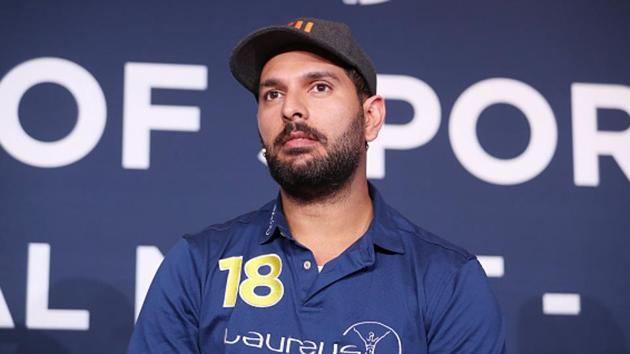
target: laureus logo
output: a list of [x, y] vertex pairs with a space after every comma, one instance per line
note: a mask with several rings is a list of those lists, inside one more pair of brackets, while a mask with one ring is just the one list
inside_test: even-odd
[[377, 354], [375, 353], [386, 354], [395, 353], [402, 354], [402, 346], [400, 338], [394, 329], [382, 323], [374, 321], [364, 321], [353, 324], [344, 331], [343, 336], [349, 335], [353, 335], [359, 339], [363, 343], [365, 351], [363, 352], [366, 354]]

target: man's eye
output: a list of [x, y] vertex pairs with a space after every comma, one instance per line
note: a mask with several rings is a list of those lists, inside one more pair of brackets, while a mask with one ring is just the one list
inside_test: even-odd
[[326, 84], [322, 83], [317, 83], [319, 84], [314, 85], [313, 90], [316, 92], [325, 92], [330, 90], [330, 86]]
[[280, 95], [281, 94], [277, 91], [274, 90], [270, 91], [269, 91], [264, 94], [264, 99], [267, 100], [272, 100], [277, 99]]

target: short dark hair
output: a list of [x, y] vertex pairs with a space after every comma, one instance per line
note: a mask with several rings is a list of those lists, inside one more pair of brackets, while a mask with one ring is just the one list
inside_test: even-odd
[[366, 80], [356, 69], [352, 68], [346, 68], [345, 70], [348, 76], [354, 84], [357, 94], [360, 103], [362, 104], [365, 100], [371, 96], [369, 88]]

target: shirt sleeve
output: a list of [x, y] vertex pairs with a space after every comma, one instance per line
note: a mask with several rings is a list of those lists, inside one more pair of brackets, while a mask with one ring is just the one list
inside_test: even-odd
[[433, 354], [444, 353], [467, 353], [486, 354], [505, 353], [505, 330], [503, 317], [495, 297], [490, 288], [484, 271], [476, 259], [468, 261], [454, 274], [446, 282], [444, 287], [431, 302], [432, 304], [429, 309], [431, 316], [431, 324], [428, 330], [428, 341], [429, 353]]
[[201, 352], [198, 345], [198, 317], [201, 299], [201, 280], [199, 268], [196, 264], [194, 254], [187, 239], [181, 239], [167, 254], [157, 272], [149, 289], [129, 343], [128, 354], [151, 353], [177, 353], [184, 354]]

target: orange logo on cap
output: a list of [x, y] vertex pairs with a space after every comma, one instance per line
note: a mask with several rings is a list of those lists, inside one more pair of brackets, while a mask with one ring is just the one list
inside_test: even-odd
[[[309, 21], [304, 25], [304, 23], [304, 21], [300, 20], [296, 20], [298, 21], [293, 21], [288, 23], [288, 26], [291, 27], [295, 27], [296, 29], [302, 29], [303, 31], [309, 33], [310, 33], [314, 25], [314, 23]], [[302, 28], [303, 24], [304, 26], [303, 30]]]

